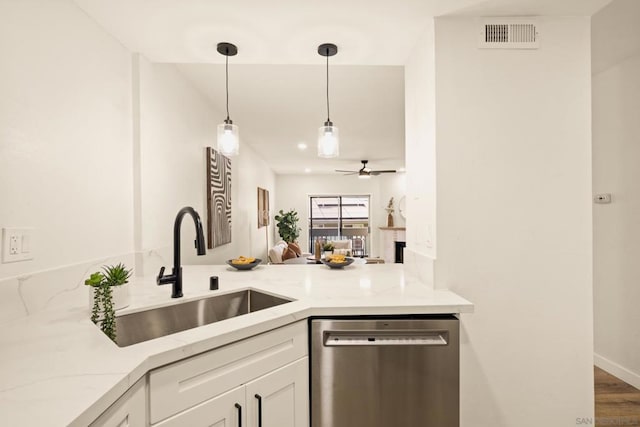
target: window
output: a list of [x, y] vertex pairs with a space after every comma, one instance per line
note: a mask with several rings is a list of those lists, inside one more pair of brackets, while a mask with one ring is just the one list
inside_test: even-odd
[[350, 240], [353, 256], [366, 256], [369, 252], [370, 196], [338, 196], [310, 196], [309, 238], [309, 250], [313, 253], [315, 240], [319, 238], [321, 242], [340, 240]]

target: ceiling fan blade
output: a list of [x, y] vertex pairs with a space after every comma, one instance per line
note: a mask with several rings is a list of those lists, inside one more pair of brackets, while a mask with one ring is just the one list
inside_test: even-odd
[[343, 172], [356, 173], [359, 171], [347, 170], [335, 170], [335, 172]]
[[349, 173], [344, 173], [343, 176], [354, 175], [358, 174], [360, 172], [347, 172]]
[[396, 173], [396, 170], [378, 170], [374, 171], [369, 172], [373, 175], [379, 175], [385, 173]]

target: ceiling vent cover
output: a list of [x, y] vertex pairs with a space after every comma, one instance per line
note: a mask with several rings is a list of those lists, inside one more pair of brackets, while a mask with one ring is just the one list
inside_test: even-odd
[[539, 37], [536, 22], [532, 20], [524, 20], [516, 18], [503, 18], [484, 21], [481, 28], [479, 44], [479, 48], [520, 49], [537, 49], [539, 46]]

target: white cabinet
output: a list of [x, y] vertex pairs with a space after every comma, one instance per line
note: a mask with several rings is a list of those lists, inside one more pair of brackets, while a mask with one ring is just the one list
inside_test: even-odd
[[217, 397], [211, 399], [201, 404], [186, 410], [156, 425], [159, 427], [208, 427], [212, 426], [217, 427], [238, 427], [248, 425], [242, 421], [246, 418], [245, 411], [245, 386], [240, 386]]
[[91, 427], [136, 427], [148, 425], [146, 415], [146, 381], [144, 377], [135, 384], [97, 419], [91, 425]]
[[258, 410], [256, 394], [262, 399], [262, 427], [303, 427], [308, 425], [308, 344], [306, 322], [301, 321], [177, 362], [150, 372], [149, 377], [149, 411], [151, 424], [159, 426], [239, 426], [240, 415], [243, 419], [242, 426], [258, 426]]
[[309, 403], [308, 364], [308, 356], [295, 362], [257, 379], [247, 384], [246, 389], [248, 426], [255, 427], [304, 427], [309, 425], [309, 416], [308, 407]]
[[250, 382], [245, 386], [240, 386], [232, 390], [179, 413], [155, 425], [155, 427], [260, 427], [305, 427], [309, 426], [308, 401], [308, 357], [299, 360]]

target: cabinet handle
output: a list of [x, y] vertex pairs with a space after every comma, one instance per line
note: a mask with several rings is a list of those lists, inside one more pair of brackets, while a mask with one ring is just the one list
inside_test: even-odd
[[234, 404], [235, 408], [237, 408], [238, 412], [238, 427], [242, 427], [242, 407], [240, 404], [236, 403]]
[[262, 427], [262, 396], [258, 395], [260, 394], [255, 394], [255, 398], [257, 399], [258, 403], [258, 427]]

